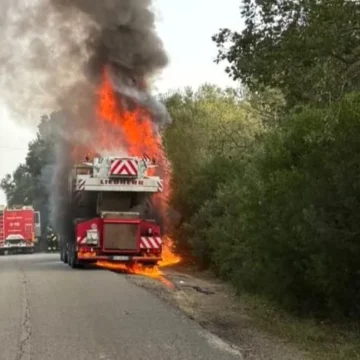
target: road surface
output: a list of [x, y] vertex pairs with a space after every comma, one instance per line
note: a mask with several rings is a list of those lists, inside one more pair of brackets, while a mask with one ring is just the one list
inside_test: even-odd
[[226, 360], [242, 358], [238, 353], [202, 329], [199, 325], [185, 317], [182, 313], [131, 282], [123, 275], [99, 269], [74, 270], [59, 261], [59, 256], [50, 254], [0, 256], [0, 360], [131, 360], [164, 359], [175, 360], [182, 359]]

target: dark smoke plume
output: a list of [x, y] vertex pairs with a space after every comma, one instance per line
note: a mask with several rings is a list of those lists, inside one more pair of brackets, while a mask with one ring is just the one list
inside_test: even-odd
[[155, 18], [151, 8], [151, 0], [33, 0], [29, 2], [25, 0], [2, 0], [0, 7], [1, 12], [0, 19], [0, 70], [3, 95], [8, 106], [23, 119], [29, 120], [29, 115], [41, 111], [65, 108], [77, 112], [79, 108], [79, 101], [89, 101], [88, 91], [93, 92], [91, 88], [99, 79], [106, 65], [110, 70], [117, 90], [123, 92], [149, 104], [155, 103], [147, 92], [147, 81], [160, 70], [166, 66], [168, 60], [161, 41], [155, 31]]
[[0, 6], [0, 84], [4, 101], [17, 119], [27, 125], [37, 125], [37, 121], [42, 113], [60, 110], [67, 114], [65, 124], [55, 126], [58, 140], [50, 192], [54, 226], [59, 223], [60, 215], [66, 202], [67, 173], [71, 162], [70, 148], [75, 144], [85, 143], [91, 140], [91, 126], [94, 116], [95, 90], [106, 67], [111, 75], [115, 90], [136, 102], [144, 105], [152, 111], [155, 125], [161, 125], [169, 121], [169, 117], [164, 107], [151, 96], [148, 87], [148, 82], [167, 65], [168, 60], [161, 41], [155, 32], [155, 18], [150, 0], [2, 0]]

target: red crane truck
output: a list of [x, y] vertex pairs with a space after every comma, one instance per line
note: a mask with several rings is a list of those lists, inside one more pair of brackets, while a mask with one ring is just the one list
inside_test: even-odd
[[34, 249], [34, 244], [40, 235], [40, 213], [35, 211], [31, 206], [25, 206], [9, 208], [10, 207], [0, 206], [0, 255], [4, 255], [6, 253], [33, 253]]
[[153, 212], [151, 198], [153, 194], [163, 191], [163, 181], [159, 176], [147, 176], [149, 166], [153, 166], [148, 160], [135, 157], [102, 157], [73, 167], [69, 181], [69, 199], [68, 208], [64, 210], [65, 229], [59, 233], [60, 256], [62, 261], [69, 264], [73, 268], [101, 260], [130, 264], [139, 263], [146, 265], [154, 266], [161, 260], [162, 248], [162, 240], [160, 232], [160, 227]]

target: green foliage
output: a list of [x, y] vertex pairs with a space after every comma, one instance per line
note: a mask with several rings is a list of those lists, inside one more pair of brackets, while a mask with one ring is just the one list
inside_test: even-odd
[[189, 229], [188, 221], [199, 209], [204, 201], [215, 194], [218, 186], [234, 172], [230, 159], [240, 152], [243, 157], [247, 157], [247, 150], [251, 145], [256, 135], [262, 133], [264, 128], [260, 115], [261, 109], [256, 110], [234, 90], [222, 90], [214, 86], [206, 85], [193, 93], [189, 88], [183, 92], [176, 92], [163, 98], [173, 120], [173, 124], [164, 131], [164, 142], [168, 156], [172, 163], [173, 177], [171, 206], [176, 212], [181, 214], [181, 220], [179, 225], [175, 230], [178, 246], [188, 248]]
[[182, 215], [175, 232], [179, 250], [185, 244], [203, 265], [210, 266], [221, 276], [231, 281], [237, 289], [264, 295], [293, 311], [336, 317], [360, 317], [360, 271], [360, 237], [360, 172], [359, 112], [360, 108], [358, 46], [360, 27], [359, 19], [360, 3], [356, 1], [244, 0], [241, 8], [246, 27], [240, 34], [223, 28], [213, 39], [219, 47], [218, 61], [228, 61], [227, 72], [235, 79], [240, 79], [250, 92], [242, 96], [231, 90], [223, 91], [207, 85], [195, 93], [190, 90], [163, 98], [175, 123], [165, 131], [165, 145], [173, 166], [173, 190], [171, 206]]
[[6, 195], [8, 204], [11, 205], [29, 205], [33, 202], [32, 192], [32, 188], [33, 184], [31, 176], [26, 165], [22, 164], [17, 167], [12, 176], [8, 173], [2, 180], [0, 185]]
[[264, 85], [281, 89], [291, 106], [314, 101], [328, 102], [340, 97], [347, 92], [359, 89], [359, 52], [360, 20], [359, 15], [360, 5], [358, 1], [339, 0], [335, 1], [281, 0], [267, 0], [263, 1], [249, 0], [244, 0], [241, 13], [245, 23], [245, 29], [240, 33], [226, 29], [221, 29], [219, 33], [213, 37], [219, 49], [217, 62], [226, 60], [229, 64], [226, 71], [235, 79], [239, 79], [254, 92]]
[[217, 273], [233, 282], [238, 289], [263, 294], [292, 310], [306, 313], [313, 312], [320, 315], [360, 317], [359, 265], [360, 261], [360, 182], [360, 145], [358, 138], [360, 131], [358, 116], [360, 109], [360, 93], [348, 97], [326, 109], [305, 109], [299, 114], [291, 116], [280, 129], [276, 128], [268, 133], [258, 142], [249, 159], [234, 158], [232, 167], [237, 166], [237, 174], [222, 182], [215, 195], [209, 196], [189, 222], [192, 245], [197, 256], [205, 256]]

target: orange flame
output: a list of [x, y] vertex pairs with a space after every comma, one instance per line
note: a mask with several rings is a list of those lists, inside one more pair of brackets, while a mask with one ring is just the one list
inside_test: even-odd
[[[98, 134], [102, 137], [98, 140], [102, 149], [109, 151], [117, 151], [121, 144], [125, 149], [128, 155], [142, 157], [145, 153], [152, 157], [160, 157], [162, 150], [160, 146], [160, 139], [153, 124], [151, 117], [147, 110], [139, 106], [134, 106], [134, 109], [126, 109], [123, 105], [122, 100], [114, 90], [108, 73], [105, 71], [102, 85], [98, 93], [99, 99], [97, 107], [97, 116], [101, 119], [100, 124], [101, 130]], [[107, 131], [111, 129], [111, 134]]]
[[174, 265], [178, 264], [181, 260], [180, 256], [176, 255], [173, 251], [172, 249], [173, 243], [172, 239], [168, 237], [165, 237], [162, 252], [162, 261], [160, 261], [159, 266], [161, 267], [165, 267]]
[[164, 192], [154, 195], [154, 202], [162, 215], [165, 227], [167, 227], [167, 200], [170, 194], [170, 170], [162, 144], [161, 137], [149, 111], [143, 107], [133, 104], [130, 109], [124, 106], [124, 101], [119, 94], [114, 91], [109, 74], [105, 70], [102, 84], [98, 92], [97, 114], [98, 118], [95, 143], [97, 146], [96, 153], [126, 153], [126, 155], [142, 157], [145, 155], [152, 159], [156, 159], [157, 169], [148, 169], [153, 173], [150, 175], [158, 175], [162, 177], [164, 184]]
[[98, 261], [96, 264], [97, 266], [111, 270], [128, 273], [129, 274], [139, 275], [143, 275], [155, 278], [157, 278], [162, 275], [163, 275], [161, 271], [160, 271], [158, 267], [147, 267], [143, 266], [140, 264], [134, 264], [114, 263], [106, 261]]
[[[118, 154], [119, 152], [131, 156], [143, 157], [145, 155], [152, 159], [156, 159], [157, 168], [151, 169], [153, 173], [150, 175], [158, 175], [162, 177], [164, 184], [164, 192], [155, 195], [153, 201], [155, 206], [159, 209], [163, 219], [165, 229], [169, 226], [167, 212], [168, 209], [167, 200], [170, 194], [170, 182], [171, 174], [170, 169], [162, 144], [162, 140], [157, 128], [148, 110], [143, 107], [134, 104], [129, 108], [124, 106], [124, 101], [119, 94], [115, 92], [108, 73], [105, 69], [102, 83], [98, 93], [98, 101], [96, 109], [97, 117], [99, 119], [96, 123], [94, 145], [95, 143], [97, 148], [87, 149], [87, 152], [103, 155], [107, 153]], [[132, 274], [143, 275], [159, 279], [165, 283], [163, 274], [158, 267], [148, 268], [138, 265], [129, 266], [122, 264], [100, 261], [97, 265], [111, 270], [122, 271]], [[164, 241], [161, 266], [169, 266], [180, 262], [180, 258], [172, 252], [172, 241], [169, 237], [164, 237]]]
[[159, 267], [154, 267], [148, 268], [139, 264], [135, 264], [129, 265], [121, 263], [114, 263], [106, 261], [99, 261], [95, 264], [101, 268], [119, 272], [123, 272], [127, 274], [147, 276], [148, 277], [156, 279], [163, 283], [166, 287], [173, 289], [175, 288], [174, 284], [164, 276], [164, 274], [160, 271]]
[[140, 275], [150, 277], [161, 281], [166, 287], [174, 289], [174, 284], [166, 278], [164, 274], [159, 268], [178, 264], [181, 260], [181, 258], [172, 252], [172, 241], [170, 238], [166, 238], [163, 246], [162, 256], [163, 260], [159, 264], [159, 266], [149, 267], [144, 266], [140, 264], [132, 264], [116, 263], [105, 261], [98, 261], [96, 264], [97, 266], [102, 268], [134, 275]]
[[[122, 263], [116, 263], [105, 261], [98, 261], [97, 264], [100, 267], [107, 268], [111, 270], [123, 271], [130, 274], [142, 275], [146, 275], [152, 277], [158, 277], [164, 274], [160, 271], [160, 267], [161, 268], [178, 264], [181, 260], [181, 258], [172, 252], [172, 241], [169, 237], [165, 237], [162, 253], [162, 261], [160, 261], [159, 266], [149, 267], [143, 266], [140, 264], [132, 264], [130, 265]], [[90, 253], [86, 253], [81, 255], [84, 257], [89, 257], [94, 256]]]

